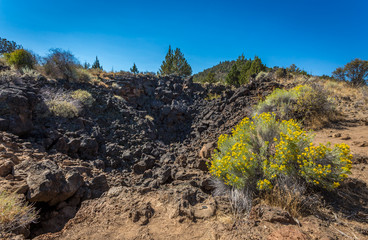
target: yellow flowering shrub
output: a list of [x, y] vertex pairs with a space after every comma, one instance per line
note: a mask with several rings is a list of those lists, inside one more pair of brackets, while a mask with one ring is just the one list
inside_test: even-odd
[[210, 174], [224, 182], [225, 184], [238, 189], [253, 187], [262, 190], [272, 189], [279, 178], [285, 177], [306, 183], [306, 185], [314, 185], [329, 190], [336, 188], [350, 173], [352, 156], [348, 145], [344, 144], [338, 144], [333, 147], [321, 144], [317, 146], [312, 143], [312, 137], [310, 133], [303, 130], [295, 120], [277, 120], [275, 113], [263, 113], [259, 115], [255, 115], [252, 119], [246, 118], [241, 121], [232, 131], [231, 135], [221, 135], [218, 140], [218, 149], [213, 155], [210, 168]]

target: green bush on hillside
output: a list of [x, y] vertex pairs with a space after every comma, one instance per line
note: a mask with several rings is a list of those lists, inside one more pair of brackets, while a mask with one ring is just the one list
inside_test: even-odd
[[261, 72], [267, 70], [267, 68], [262, 62], [260, 58], [256, 56], [253, 60], [249, 59], [245, 59], [244, 55], [241, 55], [237, 60], [236, 62], [231, 68], [226, 78], [226, 83], [233, 86], [237, 87], [243, 84], [247, 84], [249, 81], [251, 77], [255, 76]]
[[25, 68], [27, 68], [32, 69], [35, 63], [35, 60], [31, 53], [23, 49], [19, 49], [9, 53], [5, 53], [4, 56], [8, 64], [12, 65], [13, 66], [18, 69]]
[[259, 102], [255, 108], [255, 113], [258, 114], [265, 112], [274, 112], [278, 118], [283, 120], [294, 119], [301, 121], [305, 125], [317, 124], [322, 124], [327, 121], [333, 119], [335, 115], [335, 106], [332, 100], [328, 96], [328, 95], [321, 87], [317, 85], [313, 87], [305, 85], [300, 85], [289, 90], [277, 89], [266, 97], [264, 101]]
[[44, 67], [46, 74], [54, 78], [59, 79], [64, 79], [69, 81], [78, 80], [78, 76], [77, 69], [80, 65], [78, 61], [71, 52], [62, 50], [63, 49], [51, 49], [49, 54], [45, 59], [45, 63], [43, 67]]
[[275, 72], [275, 76], [278, 78], [286, 78], [287, 76], [287, 72], [285, 68], [278, 68]]

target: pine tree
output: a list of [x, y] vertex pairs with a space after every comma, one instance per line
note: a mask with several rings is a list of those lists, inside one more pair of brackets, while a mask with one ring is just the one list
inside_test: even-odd
[[96, 59], [94, 63], [93, 63], [91, 68], [94, 69], [98, 69], [103, 70], [103, 67], [101, 66], [97, 56], [96, 55]]
[[192, 70], [190, 66], [185, 58], [183, 53], [181, 53], [180, 49], [176, 47], [175, 53], [171, 48], [169, 45], [169, 49], [161, 66], [158, 73], [160, 75], [164, 75], [175, 74], [181, 76], [188, 76], [192, 74]]
[[134, 63], [132, 68], [130, 68], [130, 71], [134, 74], [138, 74], [139, 72], [137, 67], [135, 63]]

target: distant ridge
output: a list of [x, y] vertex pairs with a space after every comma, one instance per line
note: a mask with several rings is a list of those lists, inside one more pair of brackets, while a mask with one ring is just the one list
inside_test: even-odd
[[215, 75], [215, 81], [218, 82], [224, 83], [225, 81], [225, 79], [231, 68], [236, 62], [237, 61], [233, 60], [231, 61], [224, 61], [210, 68], [208, 68], [204, 70], [203, 71], [193, 75], [193, 81], [196, 82], [205, 82], [206, 79], [208, 75], [208, 73], [214, 73]]

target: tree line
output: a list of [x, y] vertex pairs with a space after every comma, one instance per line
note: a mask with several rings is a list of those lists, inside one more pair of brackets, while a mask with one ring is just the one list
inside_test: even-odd
[[[0, 54], [8, 63], [16, 68], [32, 68], [40, 61], [45, 67], [46, 72], [51, 73], [55, 71], [63, 72], [62, 76], [67, 79], [72, 77], [73, 73], [70, 66], [91, 69], [104, 70], [97, 56], [92, 65], [86, 62], [82, 66], [71, 52], [60, 49], [50, 49], [49, 55], [44, 58], [41, 58], [35, 54], [23, 48], [23, 46], [16, 43], [0, 37]], [[213, 83], [224, 81], [227, 85], [239, 86], [248, 83], [251, 78], [264, 71], [274, 71], [278, 77], [286, 77], [289, 73], [300, 75], [308, 75], [306, 71], [299, 69], [294, 63], [288, 68], [268, 68], [259, 57], [255, 56], [254, 59], [246, 59], [243, 53], [236, 61], [226, 61], [193, 76], [197, 81]], [[332, 78], [343, 81], [348, 81], [355, 85], [363, 85], [368, 83], [368, 61], [357, 58], [332, 72]], [[170, 45], [168, 51], [156, 75], [177, 75], [183, 77], [192, 76], [192, 69], [190, 65], [179, 48], [173, 50]], [[134, 63], [130, 70], [133, 74], [139, 74], [138, 66]], [[56, 65], [60, 65], [57, 70]]]

